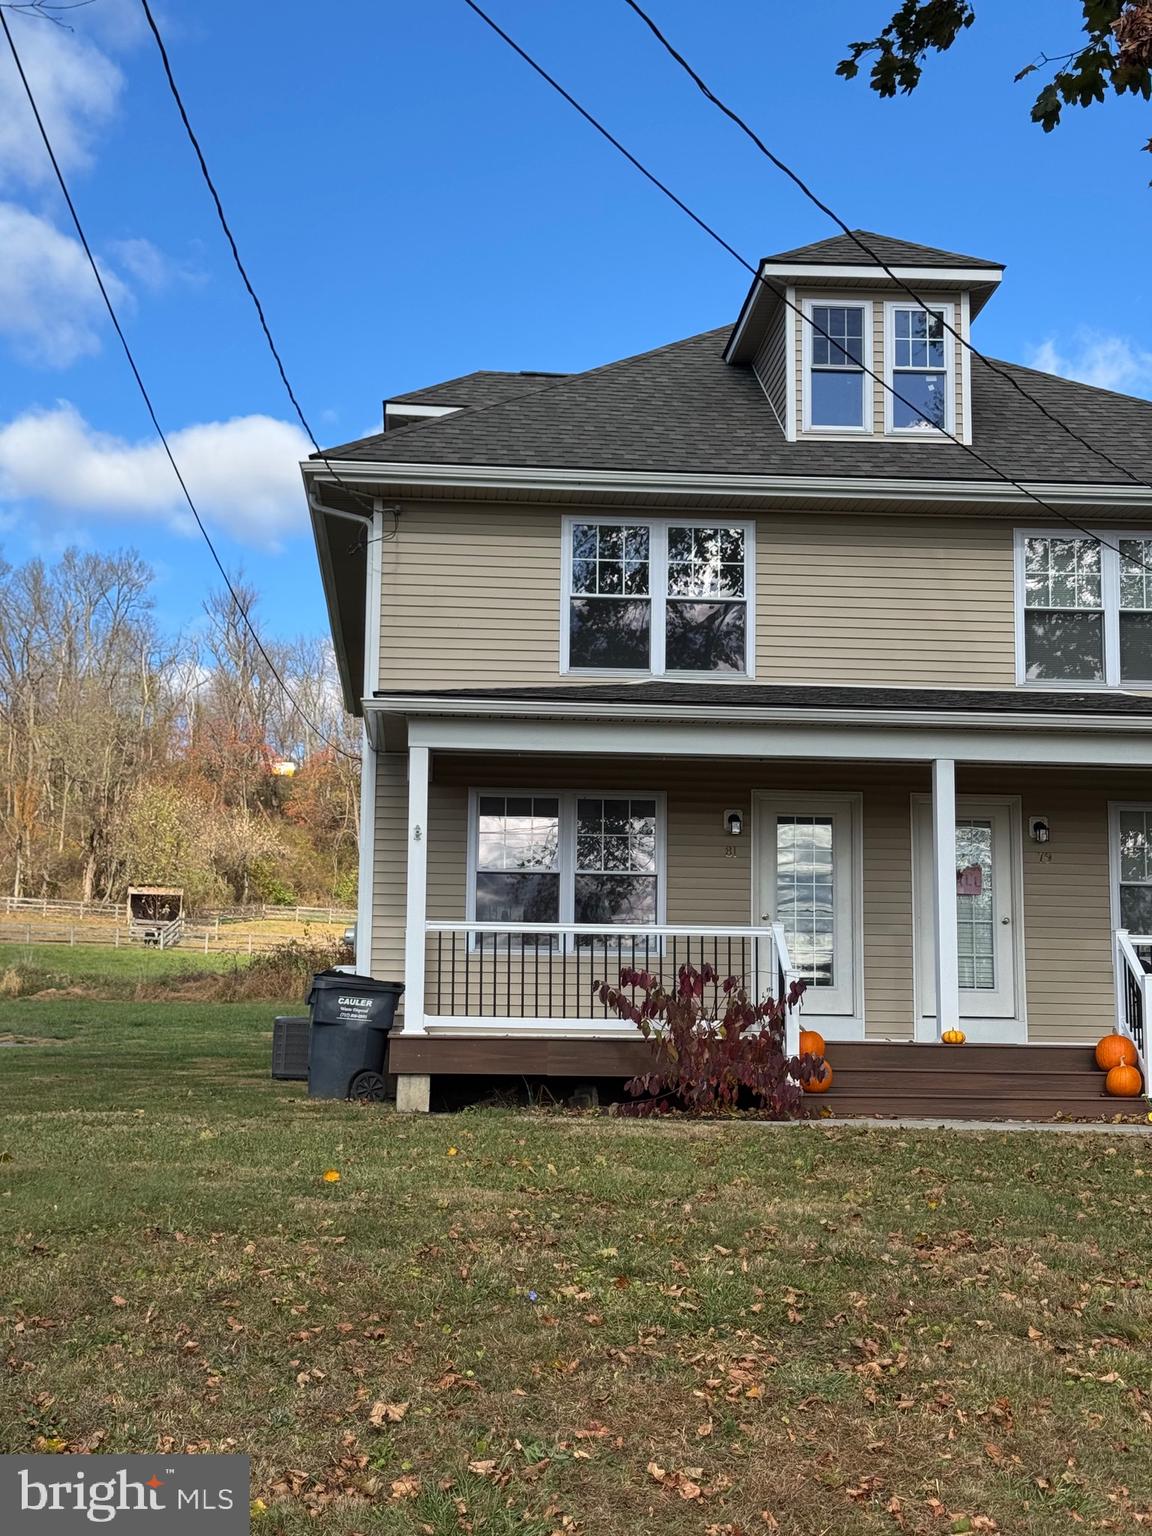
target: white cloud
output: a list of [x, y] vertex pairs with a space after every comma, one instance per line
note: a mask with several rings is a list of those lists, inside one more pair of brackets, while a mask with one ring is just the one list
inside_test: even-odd
[[1082, 328], [1069, 343], [1062, 343], [1051, 337], [1034, 349], [1030, 360], [1033, 367], [1108, 390], [1137, 395], [1152, 394], [1152, 352], [1135, 345], [1128, 337]]
[[[196, 530], [159, 441], [132, 442], [95, 430], [70, 403], [62, 402], [55, 409], [29, 411], [0, 427], [0, 502], [31, 501], [78, 522], [97, 517], [120, 522], [161, 521], [170, 528], [190, 534]], [[169, 443], [192, 496], [204, 518], [245, 543], [274, 549], [282, 537], [303, 530], [305, 507], [298, 465], [311, 446], [298, 427], [266, 415], [249, 416], [198, 424], [170, 432]]]
[[[60, 232], [51, 222], [13, 203], [0, 202], [0, 331], [23, 361], [61, 367], [99, 350], [103, 302], [84, 251], [77, 240]], [[114, 305], [128, 302], [129, 294], [115, 272], [101, 270]]]
[[149, 240], [141, 237], [108, 241], [105, 248], [115, 260], [140, 286], [153, 292], [162, 292], [176, 282], [189, 285], [198, 285], [207, 280], [202, 270], [191, 263], [179, 261], [161, 250]]
[[[12, 13], [9, 24], [53, 147], [65, 170], [84, 168], [91, 163], [93, 139], [116, 111], [124, 81], [121, 70], [103, 51], [76, 30], [68, 31], [49, 22]], [[51, 181], [54, 175], [9, 50], [0, 51], [0, 185], [15, 183], [38, 187]]]

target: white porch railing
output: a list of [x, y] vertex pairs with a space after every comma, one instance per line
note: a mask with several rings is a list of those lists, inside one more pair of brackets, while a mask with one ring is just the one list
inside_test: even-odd
[[[781, 925], [751, 927], [643, 926], [575, 924], [518, 924], [427, 920], [425, 925], [424, 1024], [430, 1028], [476, 1025], [516, 1032], [562, 1029], [631, 1034], [635, 1027], [614, 1015], [596, 996], [600, 982], [616, 985], [623, 967], [655, 974], [670, 989], [681, 965], [710, 966], [718, 978], [705, 989], [705, 1006], [723, 1006], [722, 981], [736, 975], [756, 997], [785, 995], [796, 978]], [[798, 1009], [792, 1009], [786, 1024], [786, 1050], [796, 1055], [799, 1030]]]
[[1152, 965], [1152, 936], [1135, 936], [1120, 928], [1115, 932], [1117, 996], [1117, 1022], [1119, 1031], [1133, 1040], [1144, 1082], [1145, 1094], [1149, 1091], [1146, 1044], [1148, 1023], [1152, 1012], [1152, 975], [1146, 967]]

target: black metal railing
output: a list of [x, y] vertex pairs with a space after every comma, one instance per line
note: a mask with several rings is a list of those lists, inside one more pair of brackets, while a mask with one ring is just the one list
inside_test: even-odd
[[427, 928], [425, 1012], [435, 1018], [604, 1021], [618, 1017], [598, 995], [601, 982], [618, 987], [622, 970], [647, 973], [671, 991], [683, 966], [710, 973], [703, 1000], [706, 1007], [722, 1007], [724, 981], [732, 976], [756, 996], [786, 992], [789, 978], [779, 943], [770, 928], [715, 929], [668, 926], [602, 928], [590, 925], [504, 925], [429, 921]]

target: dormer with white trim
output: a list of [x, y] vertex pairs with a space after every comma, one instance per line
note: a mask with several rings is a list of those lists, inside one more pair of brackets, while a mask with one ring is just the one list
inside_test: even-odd
[[972, 441], [969, 334], [971, 320], [991, 297], [1003, 276], [1003, 265], [860, 230], [762, 259], [724, 354], [729, 365], [751, 365], [786, 440], [882, 440], [891, 442]]

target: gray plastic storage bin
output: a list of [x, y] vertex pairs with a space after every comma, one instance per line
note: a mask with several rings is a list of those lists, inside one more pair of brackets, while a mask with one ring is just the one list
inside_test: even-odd
[[271, 1075], [274, 1079], [298, 1081], [306, 1081], [308, 1077], [309, 1039], [311, 1023], [309, 1016], [277, 1016], [274, 1020]]

